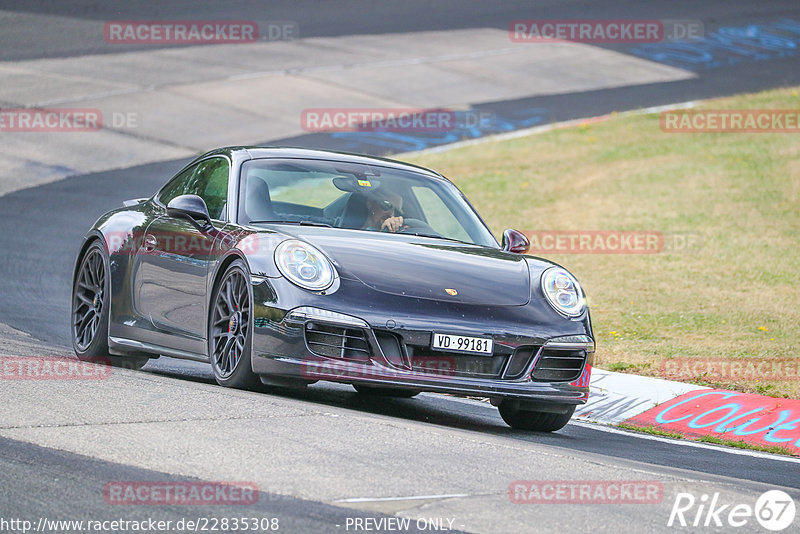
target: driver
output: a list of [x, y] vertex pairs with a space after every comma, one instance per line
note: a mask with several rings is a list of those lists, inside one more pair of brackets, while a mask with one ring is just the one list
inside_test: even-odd
[[403, 200], [401, 195], [394, 191], [388, 189], [384, 187], [367, 198], [366, 204], [367, 210], [367, 218], [362, 229], [377, 231], [397, 232], [403, 228], [403, 221], [402, 210]]

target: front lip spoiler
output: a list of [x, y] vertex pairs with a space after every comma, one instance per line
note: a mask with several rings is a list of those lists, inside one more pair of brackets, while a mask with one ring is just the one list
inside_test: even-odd
[[[460, 396], [471, 396], [501, 398], [515, 398], [577, 405], [586, 403], [588, 396], [586, 389], [571, 385], [569, 382], [536, 382], [528, 380], [509, 381], [511, 380], [480, 379], [458, 376], [451, 376], [435, 378], [426, 377], [418, 373], [376, 365], [366, 365], [362, 363], [336, 360], [319, 361], [298, 359], [283, 356], [270, 358], [256, 358], [262, 366], [270, 367], [269, 371], [261, 373], [271, 376], [278, 376], [345, 383], [419, 390], [428, 392], [447, 393]], [[316, 372], [321, 368], [323, 372]]]

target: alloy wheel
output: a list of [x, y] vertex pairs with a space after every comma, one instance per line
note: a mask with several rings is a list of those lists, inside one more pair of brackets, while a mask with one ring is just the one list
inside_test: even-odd
[[77, 279], [73, 302], [72, 324], [73, 334], [78, 350], [86, 351], [94, 340], [103, 317], [104, 297], [106, 273], [104, 258], [101, 252], [96, 248], [89, 251], [84, 260]]
[[228, 272], [222, 281], [213, 310], [211, 332], [212, 362], [221, 378], [227, 378], [232, 374], [241, 360], [244, 353], [250, 326], [250, 306], [247, 282], [244, 275], [241, 271], [235, 269]]

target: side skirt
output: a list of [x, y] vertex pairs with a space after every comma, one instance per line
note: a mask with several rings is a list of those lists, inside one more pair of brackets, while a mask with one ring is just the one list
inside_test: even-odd
[[210, 361], [207, 355], [186, 351], [169, 348], [157, 345], [119, 337], [109, 337], [109, 352], [113, 355], [128, 355], [135, 354], [160, 355], [209, 363]]

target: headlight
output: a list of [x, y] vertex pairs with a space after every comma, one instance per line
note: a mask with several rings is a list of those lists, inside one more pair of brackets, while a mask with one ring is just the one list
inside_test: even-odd
[[333, 265], [321, 252], [311, 245], [298, 240], [290, 239], [279, 244], [275, 251], [275, 261], [279, 270], [288, 280], [302, 288], [315, 291], [321, 291], [331, 286], [334, 280], [335, 272]]
[[551, 267], [544, 272], [541, 279], [542, 289], [549, 303], [559, 312], [570, 317], [575, 317], [581, 315], [585, 308], [585, 301], [581, 287], [575, 278], [568, 272], [564, 269], [559, 267]]

